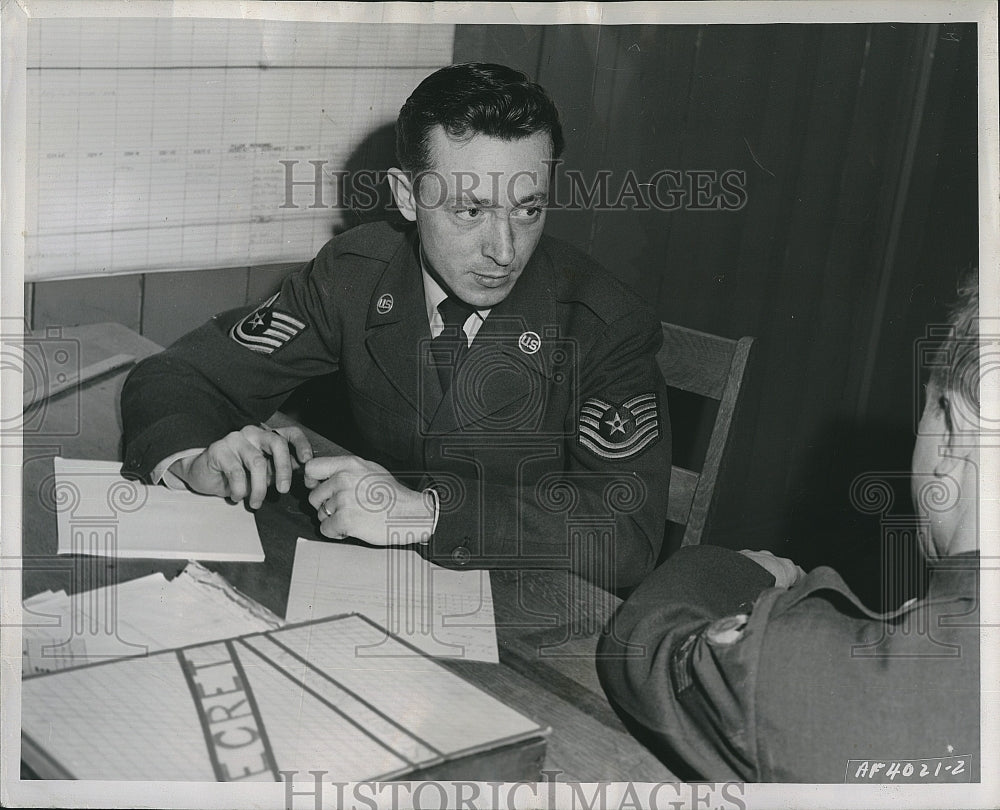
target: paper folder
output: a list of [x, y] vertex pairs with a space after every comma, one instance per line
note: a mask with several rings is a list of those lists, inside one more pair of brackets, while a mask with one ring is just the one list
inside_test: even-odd
[[325, 771], [324, 780], [345, 781], [442, 778], [484, 780], [538, 780], [544, 759], [547, 729], [448, 670], [362, 616], [351, 614], [179, 649], [27, 677], [22, 684], [22, 759], [41, 778], [118, 780], [281, 781], [281, 771]]

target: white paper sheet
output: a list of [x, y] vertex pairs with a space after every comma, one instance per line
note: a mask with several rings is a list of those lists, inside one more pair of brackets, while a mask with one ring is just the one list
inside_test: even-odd
[[484, 570], [454, 571], [430, 563], [411, 550], [396, 548], [381, 549], [298, 538], [285, 621], [297, 622], [354, 612], [362, 614], [429, 655], [497, 663], [498, 656], [492, 595], [489, 572]]
[[221, 576], [192, 561], [175, 579], [168, 580], [160, 573], [71, 595], [47, 591], [25, 599], [22, 627], [23, 675], [37, 674], [120, 657], [143, 654], [274, 629], [282, 625], [280, 619], [260, 604], [238, 592]]
[[188, 559], [263, 562], [264, 554], [254, 517], [242, 504], [231, 504], [221, 497], [203, 496], [186, 491], [177, 491], [127, 480], [120, 475], [120, 463], [114, 462], [58, 458], [54, 459], [55, 477], [54, 499], [58, 526], [58, 553], [128, 558]]

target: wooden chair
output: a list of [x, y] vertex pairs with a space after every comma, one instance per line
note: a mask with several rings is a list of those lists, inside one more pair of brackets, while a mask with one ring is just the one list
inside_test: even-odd
[[730, 430], [733, 423], [746, 368], [754, 338], [748, 337], [733, 340], [663, 322], [663, 346], [657, 355], [657, 361], [668, 386], [717, 401], [718, 408], [700, 473], [674, 464], [671, 474], [667, 520], [685, 526], [681, 545], [697, 545], [706, 533], [713, 505], [716, 483], [725, 459]]

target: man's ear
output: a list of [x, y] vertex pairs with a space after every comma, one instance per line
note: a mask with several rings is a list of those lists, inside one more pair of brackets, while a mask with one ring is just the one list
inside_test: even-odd
[[955, 448], [949, 447], [939, 448], [940, 456], [934, 467], [934, 475], [939, 478], [947, 476], [955, 469], [963, 458], [961, 452], [957, 453]]
[[397, 206], [405, 219], [412, 222], [416, 221], [416, 195], [412, 179], [407, 173], [397, 168], [389, 168], [388, 173], [388, 179], [393, 196]]
[[[978, 464], [978, 443], [974, 440], [978, 435], [978, 414], [973, 412], [962, 397], [946, 395], [941, 397], [941, 424], [946, 436], [946, 442], [939, 447], [939, 459], [934, 468], [934, 474], [940, 477], [951, 474], [959, 464], [969, 461]], [[970, 430], [972, 418], [976, 421], [975, 430]]]

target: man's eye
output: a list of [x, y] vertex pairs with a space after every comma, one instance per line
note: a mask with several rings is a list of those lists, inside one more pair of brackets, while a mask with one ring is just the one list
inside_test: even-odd
[[465, 208], [456, 211], [456, 215], [460, 220], [469, 221], [478, 218], [482, 213], [481, 209], [473, 207]]
[[541, 206], [534, 206], [525, 208], [515, 209], [514, 214], [520, 218], [529, 220], [538, 218], [542, 210]]

